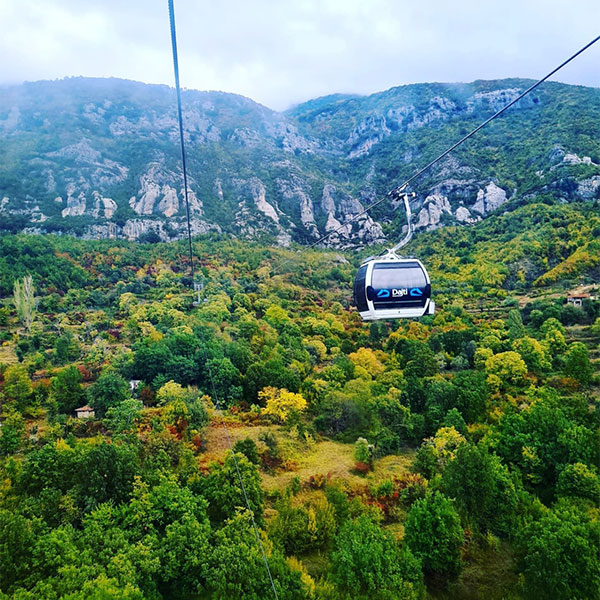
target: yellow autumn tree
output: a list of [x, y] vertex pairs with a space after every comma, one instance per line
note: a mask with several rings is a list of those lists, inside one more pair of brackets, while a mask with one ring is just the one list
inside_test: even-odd
[[263, 414], [268, 415], [272, 415], [282, 422], [286, 421], [292, 411], [300, 413], [305, 410], [307, 403], [301, 394], [291, 392], [286, 389], [280, 389], [272, 387], [265, 387], [259, 394], [259, 400], [266, 405]]
[[179, 401], [183, 400], [187, 393], [187, 392], [180, 384], [171, 380], [166, 383], [157, 391], [156, 397], [158, 405], [164, 405], [170, 402]]
[[349, 358], [356, 367], [361, 367], [367, 371], [372, 376], [380, 375], [386, 369], [377, 356], [376, 352], [369, 348], [360, 347], [356, 352], [349, 354]]

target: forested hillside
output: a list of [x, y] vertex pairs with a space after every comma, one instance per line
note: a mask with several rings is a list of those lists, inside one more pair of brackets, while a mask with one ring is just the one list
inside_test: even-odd
[[[183, 91], [184, 124], [190, 176], [192, 229], [195, 234], [217, 232], [284, 245], [314, 241], [383, 196], [533, 83], [521, 78], [460, 84], [420, 84], [401, 86], [368, 96], [332, 96], [316, 99], [280, 114], [234, 93]], [[34, 82], [2, 89], [0, 96], [0, 230], [11, 232], [60, 233], [89, 238], [122, 238], [150, 241], [179, 239], [186, 235], [174, 89], [117, 79], [70, 78], [65, 80]], [[546, 82], [413, 184], [417, 230], [427, 230], [454, 224], [472, 224], [497, 211], [512, 210], [517, 204], [540, 199], [565, 202], [592, 201], [600, 196], [600, 89]], [[405, 219], [388, 202], [327, 241], [338, 248], [359, 247], [397, 237]]]
[[[65, 236], [3, 235], [0, 242], [0, 599], [266, 599], [274, 596], [238, 478], [242, 477], [279, 598], [315, 600], [599, 599], [600, 409], [600, 210], [597, 199], [564, 204], [544, 195], [514, 203], [510, 212], [494, 215], [470, 227], [450, 226], [416, 235], [406, 253], [418, 255], [429, 268], [437, 313], [417, 321], [363, 323], [350, 301], [352, 280], [362, 253], [267, 246], [214, 233], [194, 238], [197, 273], [205, 285], [199, 302], [189, 286], [189, 262], [184, 242], [140, 244], [116, 240], [87, 241]], [[328, 106], [328, 99], [295, 110], [298, 118]], [[567, 301], [577, 295], [580, 307]]]

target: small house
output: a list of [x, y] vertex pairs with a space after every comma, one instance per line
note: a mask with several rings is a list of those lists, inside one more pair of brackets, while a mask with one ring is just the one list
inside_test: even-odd
[[141, 380], [130, 380], [129, 383], [130, 393], [133, 394], [137, 392], [141, 382]]
[[567, 298], [567, 302], [572, 305], [577, 307], [581, 307], [584, 299], [591, 298], [590, 294], [586, 293], [582, 293], [580, 294], [576, 294], [568, 295]]
[[79, 408], [75, 409], [76, 417], [79, 419], [93, 418], [95, 417], [95, 413], [93, 408], [88, 405], [86, 405]]

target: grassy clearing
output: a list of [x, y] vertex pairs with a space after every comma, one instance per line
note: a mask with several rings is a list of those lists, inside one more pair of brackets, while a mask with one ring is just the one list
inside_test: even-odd
[[327, 440], [313, 443], [311, 447], [306, 447], [303, 452], [297, 452], [288, 459], [288, 465], [292, 470], [263, 475], [263, 485], [267, 490], [282, 489], [286, 487], [294, 477], [298, 477], [303, 484], [313, 475], [322, 475], [329, 476], [331, 482], [343, 480], [352, 485], [362, 483], [363, 478], [353, 473], [354, 463], [354, 448], [352, 444], [345, 444]]
[[[268, 425], [248, 425], [234, 422], [227, 425], [232, 446], [237, 441], [248, 437], [254, 440], [260, 448], [264, 444], [258, 440], [261, 434], [268, 431], [274, 434], [277, 439], [284, 467], [273, 473], [261, 473], [264, 488], [268, 491], [283, 490], [297, 476], [303, 484], [307, 482], [312, 475], [322, 475], [328, 477], [331, 482], [344, 482], [352, 487], [359, 487], [371, 483], [376, 484], [391, 478], [408, 472], [415, 456], [415, 450], [407, 450], [400, 455], [391, 455], [375, 461], [373, 470], [365, 477], [354, 472], [354, 444], [326, 440], [316, 441], [309, 444], [297, 439], [280, 426]], [[205, 433], [206, 452], [200, 458], [201, 465], [207, 465], [216, 460], [222, 460], [229, 447], [226, 433], [219, 420], [215, 419]]]
[[227, 422], [227, 429], [226, 431], [220, 418], [216, 418], [211, 421], [210, 426], [204, 431], [204, 439], [206, 447], [206, 452], [200, 456], [200, 465], [207, 465], [214, 461], [222, 460], [229, 449], [228, 440], [228, 436], [232, 446], [238, 441], [249, 437], [260, 446], [259, 438], [261, 434], [268, 430], [279, 438], [279, 426], [254, 426], [233, 422]]
[[503, 600], [520, 598], [518, 591], [518, 583], [512, 550], [506, 542], [500, 542], [497, 548], [481, 547], [473, 544], [469, 546], [463, 570], [457, 581], [449, 585], [446, 590], [429, 590], [428, 598], [432, 600]]
[[316, 552], [315, 553], [305, 554], [299, 559], [301, 563], [311, 577], [316, 580], [326, 577], [330, 570], [330, 564], [326, 553]]

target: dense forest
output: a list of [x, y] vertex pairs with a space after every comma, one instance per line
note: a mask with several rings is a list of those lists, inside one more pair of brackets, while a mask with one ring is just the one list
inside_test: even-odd
[[428, 266], [438, 313], [418, 320], [363, 323], [351, 303], [351, 282], [363, 253], [271, 247], [215, 234], [194, 238], [195, 267], [204, 287], [198, 296], [192, 289], [185, 243], [140, 244], [114, 240], [88, 241], [67, 237], [3, 235], [0, 245], [0, 600], [269, 599], [290, 599], [449, 600], [468, 599], [600, 600], [600, 357], [600, 201], [564, 204], [550, 200], [516, 206], [470, 227], [449, 227], [418, 235], [407, 248]]

